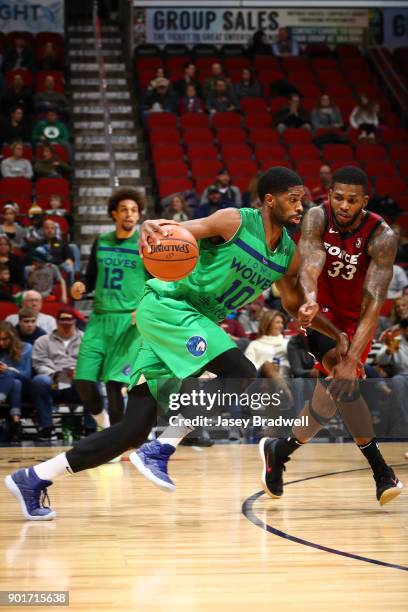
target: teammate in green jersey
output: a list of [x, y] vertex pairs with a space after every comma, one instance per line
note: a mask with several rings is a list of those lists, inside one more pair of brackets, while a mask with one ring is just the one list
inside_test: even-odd
[[[156, 419], [156, 402], [149, 389], [155, 375], [180, 376], [181, 354], [179, 347], [173, 363], [169, 354], [182, 341], [184, 350], [183, 375], [198, 373], [202, 367], [220, 377], [248, 380], [255, 377], [255, 367], [235, 345], [230, 344], [224, 332], [218, 328], [215, 321], [234, 308], [242, 299], [242, 305], [251, 301], [262, 291], [267, 280], [277, 280], [284, 306], [294, 315], [304, 301], [297, 282], [299, 259], [284, 229], [287, 224], [300, 223], [304, 190], [300, 177], [287, 168], [271, 168], [259, 180], [259, 196], [263, 206], [261, 213], [232, 209], [224, 209], [208, 217], [183, 224], [200, 240], [215, 238], [217, 244], [203, 243], [200, 263], [189, 279], [164, 286], [155, 279], [148, 283], [146, 293], [139, 306], [137, 323], [145, 344], [139, 353], [132, 381], [135, 382], [142, 364], [144, 374], [149, 383], [141, 381], [129, 391], [127, 410], [121, 422], [75, 443], [73, 448], [27, 470], [19, 470], [6, 478], [6, 486], [20, 502], [24, 516], [29, 520], [51, 520], [56, 514], [51, 508], [44, 508], [41, 503], [42, 493], [56, 478], [68, 472], [74, 473], [103, 464], [130, 448], [137, 448], [145, 441]], [[167, 473], [167, 461], [177, 445], [177, 439], [173, 445], [154, 441], [161, 448], [155, 453], [150, 453], [149, 461], [144, 464], [162, 485], [165, 474], [172, 485]], [[345, 354], [349, 346], [343, 335], [323, 316], [312, 314], [313, 327], [335, 339], [340, 353]], [[146, 246], [146, 236], [152, 236], [156, 243], [167, 230], [158, 222], [144, 222], [140, 242]], [[204, 316], [198, 301], [206, 293], [204, 279], [218, 298], [222, 312], [209, 307]], [[248, 267], [261, 270], [259, 277], [246, 271]], [[223, 274], [213, 260], [223, 261]], [[179, 333], [179, 327], [185, 328], [185, 336], [172, 336]], [[231, 254], [230, 265], [224, 257], [224, 251]], [[200, 282], [201, 290], [193, 291], [193, 287]], [[160, 298], [159, 291], [165, 293], [168, 288], [169, 294]], [[229, 289], [234, 281], [243, 283]], [[159, 349], [159, 336], [164, 348]], [[170, 309], [179, 315], [170, 316]], [[163, 326], [160, 334], [158, 321]], [[239, 259], [233, 266], [234, 257]], [[219, 348], [213, 345], [222, 342]], [[164, 356], [168, 363], [162, 361]]]
[[[131, 365], [135, 362], [139, 345], [139, 336], [135, 322], [136, 310], [140, 301], [148, 275], [139, 254], [139, 234], [136, 228], [144, 205], [144, 199], [139, 190], [129, 187], [123, 187], [113, 192], [108, 203], [108, 212], [115, 223], [115, 231], [99, 235], [93, 244], [84, 280], [73, 285], [71, 292], [73, 299], [80, 299], [85, 292], [95, 291], [93, 312], [89, 319], [81, 345], [77, 364], [75, 384], [82, 402], [90, 411], [99, 426], [106, 427], [122, 420], [124, 407], [121, 386], [128, 384]], [[101, 381], [106, 382], [109, 410], [109, 416], [103, 409], [103, 402], [97, 383]]]

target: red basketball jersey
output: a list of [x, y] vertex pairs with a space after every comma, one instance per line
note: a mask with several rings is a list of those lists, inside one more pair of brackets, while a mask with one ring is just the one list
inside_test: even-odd
[[366, 210], [360, 225], [351, 232], [340, 232], [334, 221], [330, 205], [322, 205], [326, 218], [326, 224], [323, 236], [323, 240], [326, 252], [326, 262], [318, 281], [318, 291], [317, 300], [323, 312], [328, 309], [336, 314], [339, 318], [357, 322], [360, 315], [362, 296], [362, 288], [371, 259], [367, 251], [369, 242], [376, 229], [384, 220], [378, 215]]

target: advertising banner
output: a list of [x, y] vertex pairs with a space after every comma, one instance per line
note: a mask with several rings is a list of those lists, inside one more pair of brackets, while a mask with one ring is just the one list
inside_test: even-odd
[[33, 2], [22, 0], [0, 0], [0, 31], [6, 33], [14, 31], [27, 31], [33, 34], [44, 31], [64, 34], [64, 0], [44, 0]]

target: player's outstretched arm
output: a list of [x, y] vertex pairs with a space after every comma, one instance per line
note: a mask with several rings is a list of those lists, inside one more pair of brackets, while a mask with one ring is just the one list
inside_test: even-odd
[[319, 207], [314, 207], [307, 212], [302, 222], [301, 235], [298, 246], [300, 258], [299, 282], [304, 295], [304, 302], [299, 310], [298, 317], [300, 324], [306, 327], [311, 325], [311, 322], [317, 311], [317, 283], [324, 266], [326, 258], [326, 254], [322, 237], [324, 233], [326, 221], [324, 210]]
[[381, 309], [386, 298], [388, 289], [393, 273], [393, 266], [397, 251], [397, 238], [389, 226], [382, 224], [375, 233], [368, 246], [368, 253], [371, 257], [371, 261], [367, 271], [362, 291], [362, 302], [359, 322], [348, 353], [348, 360], [358, 362], [364, 350], [374, 335]]
[[179, 223], [163, 219], [153, 220], [147, 220], [141, 225], [140, 232], [140, 248], [146, 248], [150, 253], [150, 247], [148, 241], [150, 241], [154, 244], [160, 244], [160, 237], [171, 235], [171, 225], [180, 225], [190, 231], [197, 240], [205, 238], [220, 237], [226, 240], [230, 240], [240, 227], [241, 221], [241, 215], [238, 209], [234, 208], [227, 208], [218, 211], [207, 217], [187, 221]]
[[[298, 322], [303, 326], [301, 322], [298, 318], [300, 306], [305, 302], [304, 293], [299, 282], [300, 254], [297, 247], [294, 254], [286, 274], [276, 282], [281, 298], [282, 304], [291, 316], [298, 319]], [[337, 345], [337, 349], [340, 356], [346, 355], [349, 345], [347, 335], [342, 332], [330, 321], [323, 315], [318, 312], [318, 306], [316, 303], [316, 308], [310, 311], [312, 320], [310, 326], [320, 332], [335, 340]]]

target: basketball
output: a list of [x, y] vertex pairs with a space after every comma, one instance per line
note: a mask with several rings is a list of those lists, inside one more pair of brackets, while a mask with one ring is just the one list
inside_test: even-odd
[[149, 253], [146, 248], [143, 248], [143, 260], [146, 268], [151, 275], [163, 281], [174, 281], [179, 280], [189, 275], [193, 270], [197, 262], [199, 255], [198, 245], [193, 235], [186, 229], [180, 226], [169, 223], [168, 228], [172, 234], [168, 236], [161, 236], [159, 245], [151, 243], [151, 252]]

